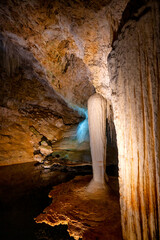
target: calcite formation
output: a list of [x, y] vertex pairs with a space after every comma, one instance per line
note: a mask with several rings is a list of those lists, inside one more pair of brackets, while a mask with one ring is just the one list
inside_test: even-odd
[[[159, 86], [160, 80], [160, 49], [159, 40], [160, 36], [159, 7], [159, 2], [151, 1], [144, 6], [135, 10], [135, 12], [131, 11], [132, 20], [126, 17], [117, 40], [113, 44], [113, 50], [109, 57], [110, 86], [112, 89], [112, 94], [111, 98], [114, 115], [114, 121], [116, 129], [117, 137], [119, 160], [119, 175], [121, 212], [123, 235], [123, 239], [159, 239], [160, 217], [159, 200], [160, 202], [160, 186], [159, 163], [160, 123], [160, 90]], [[128, 10], [126, 9], [126, 15]]]
[[106, 172], [105, 174], [106, 168], [106, 128], [107, 104], [105, 99], [100, 95], [96, 93], [89, 98], [88, 103], [88, 113], [89, 123], [90, 143], [92, 159], [93, 173], [93, 178], [89, 186], [88, 187], [88, 191], [92, 192], [97, 191], [97, 188], [105, 188], [106, 180]]
[[83, 177], [77, 177], [69, 182], [61, 184], [53, 188], [49, 195], [53, 200], [52, 204], [46, 208], [42, 214], [41, 214], [35, 219], [37, 223], [46, 223], [52, 226], [55, 226], [61, 224], [67, 224], [69, 234], [77, 240], [81, 238], [84, 240], [92, 239], [93, 240], [99, 239], [100, 240], [106, 240], [110, 239], [114, 240], [118, 240], [122, 239], [121, 231], [120, 216], [119, 205], [117, 196], [113, 192], [108, 185], [104, 191], [99, 192], [99, 195], [91, 194], [86, 191], [86, 187], [91, 179], [90, 175]]

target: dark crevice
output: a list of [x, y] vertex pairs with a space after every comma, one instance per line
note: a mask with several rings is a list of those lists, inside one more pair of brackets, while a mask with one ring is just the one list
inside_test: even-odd
[[150, 6], [146, 6], [142, 11], [138, 12], [140, 8], [141, 8], [146, 5], [149, 1], [145, 0], [140, 0], [142, 1], [136, 0], [131, 0], [127, 5], [122, 15], [122, 16], [119, 27], [117, 32], [114, 32], [113, 40], [112, 44], [113, 46], [113, 42], [117, 40], [120, 33], [121, 33], [122, 29], [126, 23], [130, 20], [137, 21], [139, 21], [139, 19], [150, 11], [151, 11], [151, 7]]

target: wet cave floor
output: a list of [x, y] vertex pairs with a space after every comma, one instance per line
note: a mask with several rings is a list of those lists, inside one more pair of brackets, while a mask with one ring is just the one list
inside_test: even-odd
[[[43, 213], [44, 209], [52, 203], [52, 199], [48, 197], [49, 194], [54, 187], [60, 192], [59, 197], [56, 201], [57, 207], [60, 203], [61, 199], [65, 201], [65, 193], [64, 189], [69, 189], [73, 185], [77, 190], [78, 185], [74, 184], [77, 182], [81, 188], [91, 180], [92, 169], [90, 165], [74, 166], [68, 168], [54, 169], [44, 169], [42, 165], [33, 162], [31, 163], [27, 163], [0, 167], [0, 240], [64, 240], [75, 239], [68, 234], [68, 225], [59, 225], [53, 227], [44, 223], [36, 223], [35, 218], [41, 213]], [[109, 175], [109, 187], [114, 203], [110, 202], [110, 211], [108, 214], [108, 220], [103, 228], [113, 228], [110, 234], [113, 233], [113, 236], [109, 235], [102, 238], [101, 236], [90, 234], [88, 231], [87, 236], [87, 240], [114, 239], [121, 239], [119, 204], [118, 190], [117, 169], [115, 166], [110, 166], [106, 168]], [[110, 222], [111, 215], [115, 215], [114, 216]], [[92, 209], [92, 214], [94, 213], [94, 209]], [[111, 227], [115, 224], [115, 228]], [[77, 203], [79, 206], [79, 199]], [[110, 213], [114, 211], [114, 214]], [[57, 189], [61, 188], [60, 191]]]

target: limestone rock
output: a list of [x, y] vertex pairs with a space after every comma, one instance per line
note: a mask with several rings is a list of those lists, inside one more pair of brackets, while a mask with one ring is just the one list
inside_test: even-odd
[[34, 56], [45, 70], [47, 78], [55, 90], [61, 94], [71, 103], [81, 105], [86, 105], [88, 99], [94, 92], [93, 83], [96, 88], [106, 86], [108, 86], [109, 80], [106, 59], [111, 49], [112, 36], [118, 28], [122, 13], [128, 1], [129, 0], [114, 1], [116, 0], [108, 1], [71, 1], [67, 2], [62, 0], [53, 2], [51, 1], [44, 3], [34, 0], [24, 2], [17, 0], [14, 2], [0, 4], [1, 13], [0, 19], [3, 32], [13, 40], [33, 53]]
[[38, 147], [40, 148], [39, 149], [42, 154], [46, 156], [53, 152], [51, 147], [47, 145], [47, 146], [42, 145]]
[[[110, 50], [111, 42], [110, 31], [115, 25], [119, 24], [121, 16], [127, 0], [115, 1], [71, 1], [58, 0], [45, 2], [36, 0], [26, 1], [14, 0], [16, 1], [1, 1], [0, 6], [0, 19], [1, 25], [0, 32], [0, 87], [1, 91], [0, 96], [0, 104], [4, 110], [2, 118], [6, 119], [6, 111], [14, 111], [20, 113], [18, 122], [21, 127], [24, 120], [23, 132], [28, 136], [26, 141], [27, 151], [33, 152], [39, 149], [39, 143], [43, 137], [54, 143], [62, 139], [66, 130], [69, 130], [71, 125], [78, 123], [81, 120], [78, 115], [73, 109], [76, 104], [82, 107], [86, 106], [87, 100], [94, 92], [94, 87], [101, 93], [111, 95], [109, 85], [109, 81], [106, 58]], [[13, 162], [13, 153], [11, 158], [7, 154], [9, 148], [7, 146], [2, 148], [6, 155], [6, 159], [12, 159], [11, 163], [16, 162], [17, 156]], [[24, 161], [33, 159], [33, 153], [23, 158]], [[2, 139], [5, 131], [5, 125], [4, 123], [0, 134]], [[13, 143], [14, 128], [12, 129], [11, 142]], [[24, 141], [22, 149], [26, 149]], [[31, 131], [35, 129], [36, 133]]]
[[67, 224], [69, 234], [77, 240], [81, 238], [85, 240], [92, 239], [107, 240], [109, 239], [118, 240], [122, 239], [121, 232], [120, 219], [119, 206], [117, 197], [111, 191], [109, 187], [107, 187], [106, 191], [100, 193], [100, 195], [93, 195], [86, 192], [86, 186], [92, 178], [89, 176], [80, 176], [67, 183], [58, 185], [50, 192], [49, 197], [54, 199], [51, 205], [46, 208], [43, 213], [36, 218], [36, 222], [41, 223], [46, 223], [52, 226], [55, 226], [61, 224]]
[[118, 38], [113, 44], [113, 50], [109, 57], [110, 86], [112, 90], [111, 101], [113, 106], [114, 120], [117, 136], [119, 163], [119, 170], [120, 196], [123, 236], [124, 239], [159, 239], [159, 228], [160, 211], [159, 184], [160, 180], [159, 169], [159, 151], [160, 133], [160, 109], [159, 105], [160, 87], [159, 89], [160, 49], [159, 41], [160, 37], [160, 22], [159, 1], [131, 1], [124, 13], [123, 20]]
[[40, 162], [38, 163], [43, 163], [44, 158], [41, 154], [38, 154], [34, 155], [34, 160]]

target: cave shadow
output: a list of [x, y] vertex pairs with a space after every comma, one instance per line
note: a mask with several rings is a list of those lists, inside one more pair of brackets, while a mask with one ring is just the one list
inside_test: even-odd
[[108, 176], [113, 176], [118, 177], [118, 149], [117, 144], [116, 131], [115, 126], [113, 120], [110, 120], [106, 119], [106, 133], [107, 139], [106, 156], [106, 172]]

